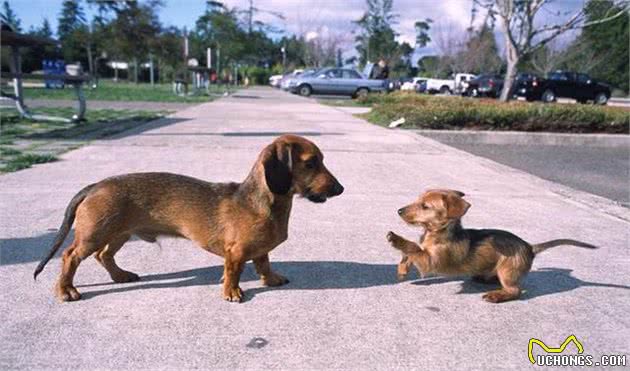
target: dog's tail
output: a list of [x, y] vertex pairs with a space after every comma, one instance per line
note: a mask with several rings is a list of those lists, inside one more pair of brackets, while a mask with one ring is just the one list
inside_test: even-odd
[[64, 218], [51, 249], [45, 257], [40, 262], [34, 272], [35, 281], [38, 275], [49, 261], [54, 256], [65, 240], [71, 228], [75, 218], [76, 210], [79, 205], [87, 196], [95, 184], [92, 184], [84, 188], [73, 197], [66, 209]]
[[535, 255], [550, 248], [557, 246], [564, 245], [568, 245], [586, 248], [593, 249], [597, 249], [598, 247], [590, 244], [570, 239], [557, 239], [553, 240], [533, 245], [532, 244], [532, 248]]

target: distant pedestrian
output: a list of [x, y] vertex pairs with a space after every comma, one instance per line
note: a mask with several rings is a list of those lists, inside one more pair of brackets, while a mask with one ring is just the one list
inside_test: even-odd
[[375, 79], [384, 80], [388, 79], [389, 75], [389, 68], [385, 60], [384, 59], [380, 59], [378, 63], [378, 73]]

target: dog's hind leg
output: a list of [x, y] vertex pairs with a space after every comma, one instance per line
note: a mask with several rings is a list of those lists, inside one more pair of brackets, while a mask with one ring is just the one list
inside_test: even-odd
[[290, 282], [286, 277], [285, 277], [272, 271], [270, 264], [268, 253], [258, 258], [252, 260], [253, 261], [256, 271], [260, 276], [262, 281], [265, 286], [280, 286]]
[[522, 274], [517, 270], [519, 269], [508, 264], [503, 264], [497, 271], [497, 276], [502, 286], [501, 289], [491, 291], [483, 295], [483, 299], [489, 302], [498, 303], [517, 299], [520, 297], [521, 291], [519, 285], [519, 280]]
[[80, 294], [74, 286], [73, 283], [73, 279], [80, 262], [98, 250], [103, 245], [99, 245], [91, 241], [83, 240], [79, 236], [75, 236], [75, 239], [70, 247], [64, 251], [62, 258], [62, 268], [55, 289], [56, 294], [59, 300], [64, 301], [75, 301], [80, 299]]
[[122, 283], [138, 281], [140, 279], [138, 275], [134, 273], [121, 269], [115, 262], [114, 256], [131, 237], [128, 235], [121, 235], [111, 241], [103, 248], [98, 251], [95, 256], [97, 260], [108, 272], [114, 282], [118, 283]]

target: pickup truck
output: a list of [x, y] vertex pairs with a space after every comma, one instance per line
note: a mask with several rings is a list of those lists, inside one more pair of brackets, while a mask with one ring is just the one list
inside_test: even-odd
[[521, 82], [516, 86], [516, 94], [525, 98], [529, 101], [540, 100], [547, 103], [555, 101], [558, 97], [575, 99], [578, 103], [585, 103], [593, 100], [595, 104], [604, 105], [608, 102], [611, 94], [610, 86], [596, 81], [586, 74], [580, 73], [561, 71], [557, 71], [549, 74], [546, 79], [535, 78]]
[[426, 83], [426, 92], [430, 93], [453, 94], [458, 94], [464, 90], [465, 90], [467, 83], [475, 78], [476, 76], [472, 74], [462, 73], [455, 74], [455, 75], [453, 80], [437, 79], [428, 79]]

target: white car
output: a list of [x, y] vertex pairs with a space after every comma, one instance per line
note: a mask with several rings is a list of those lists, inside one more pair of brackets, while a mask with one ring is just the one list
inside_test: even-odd
[[476, 78], [476, 75], [472, 74], [464, 73], [459, 73], [455, 75], [453, 80], [437, 79], [428, 79], [427, 84], [426, 91], [430, 93], [451, 94], [458, 94], [463, 91], [468, 82]]
[[269, 84], [273, 87], [279, 87], [280, 85], [280, 83], [283, 77], [283, 75], [272, 75], [269, 79]]
[[400, 90], [403, 91], [416, 91], [420, 83], [429, 79], [425, 77], [415, 77], [410, 81], [406, 82], [402, 84]]
[[292, 81], [297, 77], [303, 73], [304, 73], [304, 69], [297, 69], [289, 73], [285, 74], [279, 83], [279, 87], [283, 90], [287, 91], [291, 82]]

